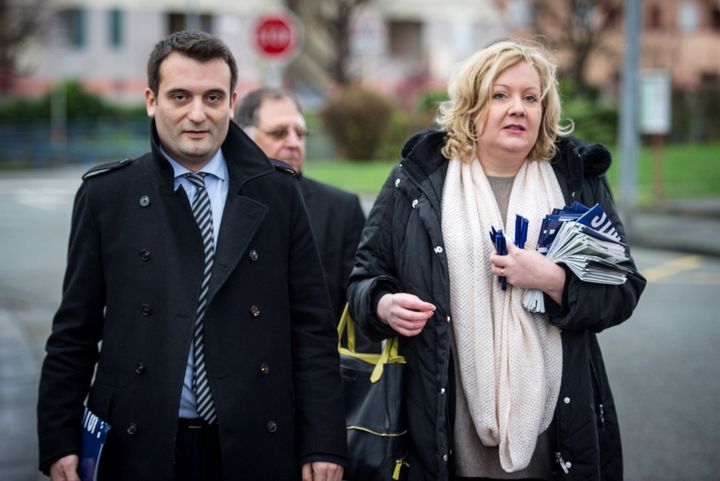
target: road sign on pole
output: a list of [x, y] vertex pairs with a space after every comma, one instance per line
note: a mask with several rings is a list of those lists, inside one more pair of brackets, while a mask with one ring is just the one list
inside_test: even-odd
[[275, 12], [262, 15], [255, 22], [252, 31], [252, 43], [257, 53], [265, 59], [285, 63], [289, 62], [299, 51], [302, 44], [303, 36], [302, 27], [298, 19], [288, 12]]

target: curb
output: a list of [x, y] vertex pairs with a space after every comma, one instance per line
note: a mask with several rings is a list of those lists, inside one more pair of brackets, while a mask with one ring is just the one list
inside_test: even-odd
[[673, 251], [674, 252], [720, 258], [720, 246], [717, 248], [695, 244], [682, 244], [673, 240], [669, 241], [665, 240], [657, 236], [637, 233], [628, 238], [631, 248], [643, 248], [657, 250]]

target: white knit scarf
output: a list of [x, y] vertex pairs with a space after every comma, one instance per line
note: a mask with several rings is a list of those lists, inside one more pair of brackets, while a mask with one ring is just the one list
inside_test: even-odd
[[508, 243], [514, 239], [515, 213], [520, 214], [529, 220], [526, 249], [535, 249], [542, 219], [555, 207], [563, 206], [564, 200], [555, 175], [548, 161], [524, 162], [513, 183], [507, 211], [508, 222], [503, 222], [489, 182], [478, 159], [466, 164], [453, 158], [449, 164], [443, 192], [442, 209], [442, 228], [450, 275], [450, 298], [459, 367], [459, 379], [467, 398], [470, 414], [481, 442], [486, 446], [498, 446], [501, 466], [507, 473], [527, 468], [535, 449], [537, 438], [550, 424], [559, 394], [562, 369], [562, 351], [560, 330], [548, 324], [546, 315], [530, 313], [521, 304], [526, 290], [508, 285], [506, 291], [502, 291], [497, 278], [491, 274], [489, 256], [495, 251], [489, 237], [490, 227], [503, 228]]

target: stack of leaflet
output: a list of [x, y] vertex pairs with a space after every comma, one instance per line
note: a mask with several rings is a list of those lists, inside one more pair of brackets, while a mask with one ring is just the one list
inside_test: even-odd
[[[586, 282], [613, 285], [626, 283], [626, 275], [631, 270], [619, 264], [629, 260], [626, 254], [626, 246], [622, 242], [612, 223], [599, 204], [590, 208], [576, 202], [571, 206], [555, 210], [543, 220], [537, 246], [537, 250], [555, 262], [566, 264], [578, 278]], [[523, 299], [523, 305], [531, 312], [545, 312], [543, 297], [541, 290], [532, 289], [527, 292]]]

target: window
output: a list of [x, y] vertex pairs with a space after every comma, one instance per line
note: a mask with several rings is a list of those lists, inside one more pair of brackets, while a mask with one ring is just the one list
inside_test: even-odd
[[514, 27], [529, 27], [534, 25], [536, 20], [535, 17], [535, 11], [533, 3], [526, 0], [510, 0], [507, 4], [507, 8], [505, 17], [508, 21], [508, 23]]
[[123, 12], [118, 9], [111, 9], [108, 13], [108, 21], [109, 25], [108, 32], [109, 38], [108, 38], [110, 46], [116, 48], [122, 46], [123, 42]]
[[646, 28], [649, 30], [658, 30], [662, 28], [662, 11], [660, 6], [656, 4], [650, 6], [647, 13]]
[[79, 8], [72, 8], [61, 11], [59, 14], [62, 32], [68, 45], [78, 49], [84, 47], [86, 43], [86, 35], [85, 30], [86, 18], [85, 11]]
[[[167, 15], [168, 29], [168, 34], [184, 30], [190, 27], [191, 22], [188, 15], [184, 13], [172, 12]], [[212, 34], [212, 15], [208, 14], [198, 14], [196, 18], [197, 18], [199, 24], [192, 27]]]
[[713, 31], [720, 31], [720, 6], [712, 8], [710, 17], [711, 27]]
[[700, 21], [700, 13], [697, 5], [692, 2], [681, 2], [678, 7], [678, 26], [681, 32], [692, 32], [698, 30]]
[[608, 29], [616, 29], [622, 27], [622, 14], [621, 10], [618, 6], [610, 5], [605, 7], [604, 11], [605, 17], [605, 21], [604, 26]]
[[419, 21], [391, 20], [389, 23], [389, 47], [391, 56], [408, 60], [422, 60], [422, 25]]

